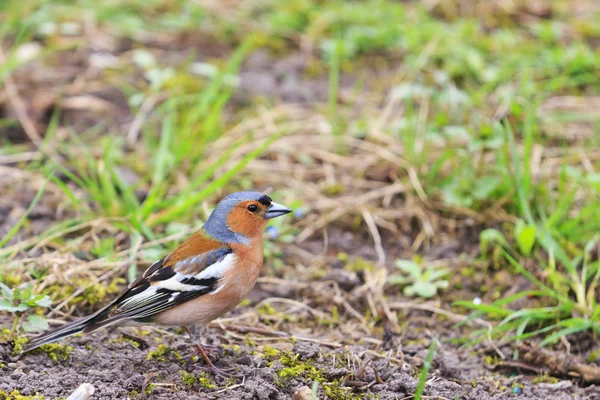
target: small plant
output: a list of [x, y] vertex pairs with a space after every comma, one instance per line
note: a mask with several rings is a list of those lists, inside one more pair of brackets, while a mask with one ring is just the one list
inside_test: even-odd
[[[16, 315], [8, 338], [12, 338], [16, 331], [20, 320], [22, 316], [29, 308], [36, 307], [49, 307], [52, 303], [49, 297], [44, 294], [34, 294], [31, 286], [27, 286], [23, 288], [17, 288], [11, 289], [0, 282], [0, 311], [7, 311]], [[34, 332], [44, 330], [48, 328], [48, 324], [45, 318], [39, 315], [31, 314], [27, 318], [21, 325], [22, 329], [27, 332]]]
[[434, 297], [439, 289], [444, 289], [448, 287], [448, 280], [444, 279], [451, 271], [445, 268], [437, 268], [433, 266], [423, 266], [413, 261], [397, 259], [394, 265], [402, 271], [405, 275], [394, 275], [387, 279], [389, 284], [404, 286], [403, 293], [407, 296], [412, 296], [417, 295], [424, 298]]

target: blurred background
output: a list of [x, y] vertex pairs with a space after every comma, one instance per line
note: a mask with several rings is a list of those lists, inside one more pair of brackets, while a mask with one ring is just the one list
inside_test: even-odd
[[[220, 398], [265, 398], [337, 398], [404, 398], [425, 394], [439, 398], [499, 398], [520, 393], [527, 398], [551, 398], [600, 395], [591, 383], [600, 381], [596, 335], [599, 330], [598, 284], [600, 277], [598, 254], [600, 168], [600, 3], [593, 0], [426, 0], [402, 1], [236, 0], [214, 1], [174, 0], [5, 0], [0, 3], [0, 207], [0, 343], [0, 393], [65, 397], [81, 383], [93, 381], [102, 398]], [[263, 276], [248, 300], [209, 330], [208, 341], [221, 346], [220, 363], [247, 367], [245, 383], [215, 381], [179, 358], [186, 350], [186, 337], [176, 330], [127, 331], [135, 340], [107, 334], [52, 345], [16, 363], [7, 361], [31, 332], [99, 309], [145, 268], [199, 228], [218, 200], [234, 190], [260, 190], [295, 210], [293, 217], [277, 219], [268, 229]], [[554, 359], [572, 358], [566, 367], [548, 367]]]

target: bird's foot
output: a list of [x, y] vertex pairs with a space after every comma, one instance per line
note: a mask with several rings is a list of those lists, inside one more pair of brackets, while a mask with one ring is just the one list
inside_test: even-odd
[[211, 373], [214, 375], [223, 377], [228, 378], [243, 378], [241, 376], [231, 373], [235, 371], [235, 368], [221, 369], [215, 366], [212, 362], [210, 358], [205, 351], [205, 347], [200, 345], [201, 344], [196, 344], [196, 350], [202, 357], [206, 363], [206, 367], [199, 367], [203, 370]]
[[[219, 346], [207, 345], [201, 345], [204, 350], [206, 355], [212, 358], [216, 356], [218, 357], [219, 356], [223, 353], [223, 349]], [[187, 355], [186, 359], [190, 360], [194, 357], [203, 357], [202, 353], [199, 351], [197, 347], [194, 347], [192, 351]]]
[[235, 373], [237, 369], [233, 368], [218, 368], [212, 364], [202, 367], [199, 368], [202, 370], [211, 373], [216, 376], [219, 376], [225, 378], [237, 378], [241, 379], [245, 376], [237, 374]]

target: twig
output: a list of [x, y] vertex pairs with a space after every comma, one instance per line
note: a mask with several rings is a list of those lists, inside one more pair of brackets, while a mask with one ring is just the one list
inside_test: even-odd
[[[25, 133], [32, 143], [38, 148], [42, 142], [42, 138], [38, 132], [34, 124], [28, 115], [26, 106], [19, 94], [17, 87], [10, 73], [6, 73], [4, 79], [5, 92], [9, 100], [15, 111], [17, 118], [22, 126]], [[0, 64], [5, 63], [5, 54], [0, 46]]]
[[244, 386], [245, 382], [245, 376], [242, 377], [242, 382], [239, 384], [232, 385], [218, 391], [214, 392], [214, 394], [218, 394]]
[[134, 146], [141, 128], [148, 114], [154, 106], [160, 99], [160, 95], [152, 95], [145, 98], [128, 131], [127, 136], [127, 142], [129, 146]]
[[579, 377], [586, 383], [600, 383], [600, 368], [582, 361], [578, 357], [568, 354], [555, 352], [542, 348], [536, 347], [526, 343], [520, 343], [518, 347], [520, 358], [531, 366], [539, 366], [547, 370], [550, 375], [558, 376]]
[[361, 213], [366, 224], [373, 239], [375, 248], [378, 258], [378, 265], [384, 265], [386, 260], [385, 252], [382, 246], [382, 240], [372, 215], [363, 205], [360, 208]]

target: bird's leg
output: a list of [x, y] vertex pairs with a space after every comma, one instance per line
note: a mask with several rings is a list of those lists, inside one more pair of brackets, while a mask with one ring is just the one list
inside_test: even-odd
[[[225, 369], [221, 369], [216, 367], [212, 362], [203, 347], [199, 341], [201, 334], [207, 330], [203, 327], [192, 325], [190, 330], [189, 326], [184, 326], [184, 329], [188, 334], [195, 344], [196, 350], [202, 357], [205, 361], [207, 365], [206, 369], [216, 375], [219, 375], [228, 378], [237, 376], [231, 373], [231, 372], [235, 371], [235, 368]], [[216, 346], [210, 346], [214, 348]]]
[[[205, 326], [199, 325], [192, 325], [190, 326], [184, 326], [184, 329], [188, 334], [195, 345], [200, 343], [201, 336], [203, 336], [207, 329]], [[203, 349], [209, 353], [214, 353], [218, 354], [221, 349], [219, 346], [216, 346], [204, 344], [202, 345]]]

